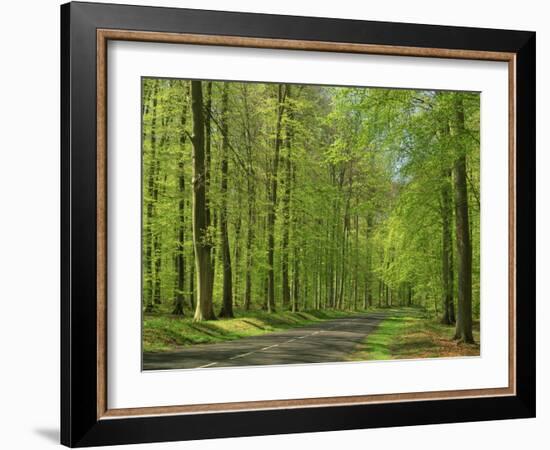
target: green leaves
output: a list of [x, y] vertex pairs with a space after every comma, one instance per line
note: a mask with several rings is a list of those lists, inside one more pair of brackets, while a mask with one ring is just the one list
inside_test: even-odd
[[[459, 155], [466, 155], [474, 255], [474, 299], [479, 297], [479, 94], [393, 89], [291, 85], [291, 94], [285, 100], [280, 126], [280, 161], [276, 178], [280, 191], [275, 205], [274, 262], [276, 303], [280, 302], [283, 260], [288, 261], [289, 281], [303, 307], [336, 305], [350, 308], [359, 297], [373, 297], [376, 303], [382, 287], [388, 286], [395, 299], [402, 300], [406, 289], [414, 288], [414, 301], [431, 304], [441, 293], [440, 265], [442, 213], [441, 190], [453, 181], [446, 175]], [[262, 308], [265, 298], [268, 221], [273, 180], [274, 142], [277, 136], [278, 84], [229, 82], [226, 140], [228, 151], [227, 193], [221, 193], [221, 153], [225, 135], [221, 127], [223, 82], [212, 82], [210, 118], [211, 157], [207, 200], [213, 217], [205, 237], [215, 253], [214, 302], [220, 303], [222, 284], [219, 254], [219, 214], [224, 200], [227, 205], [227, 221], [233, 268], [235, 302], [242, 305], [248, 278], [252, 309]], [[158, 244], [144, 260], [144, 282], [160, 281], [161, 301], [170, 301], [177, 294], [190, 293], [194, 256], [192, 246], [192, 145], [188, 137], [193, 125], [190, 109], [189, 80], [143, 78], [142, 95], [142, 162], [144, 239]], [[173, 258], [185, 255], [185, 289], [175, 289], [177, 273]], [[464, 104], [464, 128], [456, 127], [456, 99]], [[183, 242], [179, 242], [180, 202], [183, 206]]]

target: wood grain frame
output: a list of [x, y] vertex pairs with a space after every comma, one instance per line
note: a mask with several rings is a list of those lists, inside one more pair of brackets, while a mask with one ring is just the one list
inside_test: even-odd
[[[529, 32], [373, 22], [85, 3], [71, 3], [62, 6], [61, 171], [62, 175], [61, 268], [62, 278], [61, 359], [61, 440], [65, 445], [80, 446], [333, 430], [386, 426], [528, 417], [535, 415], [534, 236], [535, 33]], [[298, 399], [114, 409], [107, 404], [107, 163], [107, 43], [113, 40], [295, 50], [498, 61], [508, 63], [509, 82], [508, 193], [509, 211], [508, 226], [509, 382], [506, 388], [439, 391], [430, 392]]]
[[[98, 397], [97, 418], [122, 417], [145, 415], [178, 414], [305, 407], [378, 403], [474, 397], [515, 395], [515, 377], [515, 227], [515, 171], [514, 166], [515, 144], [514, 137], [515, 115], [515, 54], [504, 52], [475, 51], [395, 46], [273, 39], [169, 33], [159, 33], [125, 30], [97, 29], [97, 119], [97, 172], [98, 176], [97, 191], [97, 248], [98, 266], [97, 270], [98, 314], [97, 318], [98, 354]], [[509, 80], [509, 177], [508, 181], [509, 191], [509, 316], [508, 320], [509, 336], [509, 385], [504, 388], [457, 390], [393, 394], [256, 401], [173, 406], [109, 409], [107, 402], [107, 300], [106, 295], [107, 265], [107, 237], [106, 220], [107, 187], [106, 183], [107, 151], [107, 43], [111, 41], [128, 41], [257, 48], [389, 55], [393, 56], [424, 57], [481, 60], [508, 62]]]

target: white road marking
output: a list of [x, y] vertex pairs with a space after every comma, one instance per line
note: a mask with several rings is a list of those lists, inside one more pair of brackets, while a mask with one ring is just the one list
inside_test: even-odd
[[276, 344], [266, 347], [262, 348], [261, 351], [269, 349], [275, 347], [276, 347], [280, 344]]
[[214, 363], [205, 364], [207, 365], [200, 366], [197, 368], [206, 368], [214, 365], [218, 363], [216, 362], [212, 362]]

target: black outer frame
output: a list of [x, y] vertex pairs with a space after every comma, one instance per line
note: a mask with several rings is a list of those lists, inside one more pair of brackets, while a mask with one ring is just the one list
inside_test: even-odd
[[[535, 417], [535, 78], [535, 33], [531, 32], [257, 14], [75, 2], [61, 5], [61, 444], [73, 447], [321, 431]], [[504, 52], [516, 53], [516, 300], [516, 372], [517, 396], [492, 397], [287, 409], [104, 419], [97, 420], [97, 392], [96, 179], [96, 33], [97, 28], [271, 38]]]

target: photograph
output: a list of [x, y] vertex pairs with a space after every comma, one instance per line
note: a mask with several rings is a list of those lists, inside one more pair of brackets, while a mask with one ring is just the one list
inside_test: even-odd
[[480, 92], [475, 92], [218, 80], [141, 77], [141, 298], [142, 322], [142, 370], [213, 369], [228, 367], [467, 357], [480, 357]]

